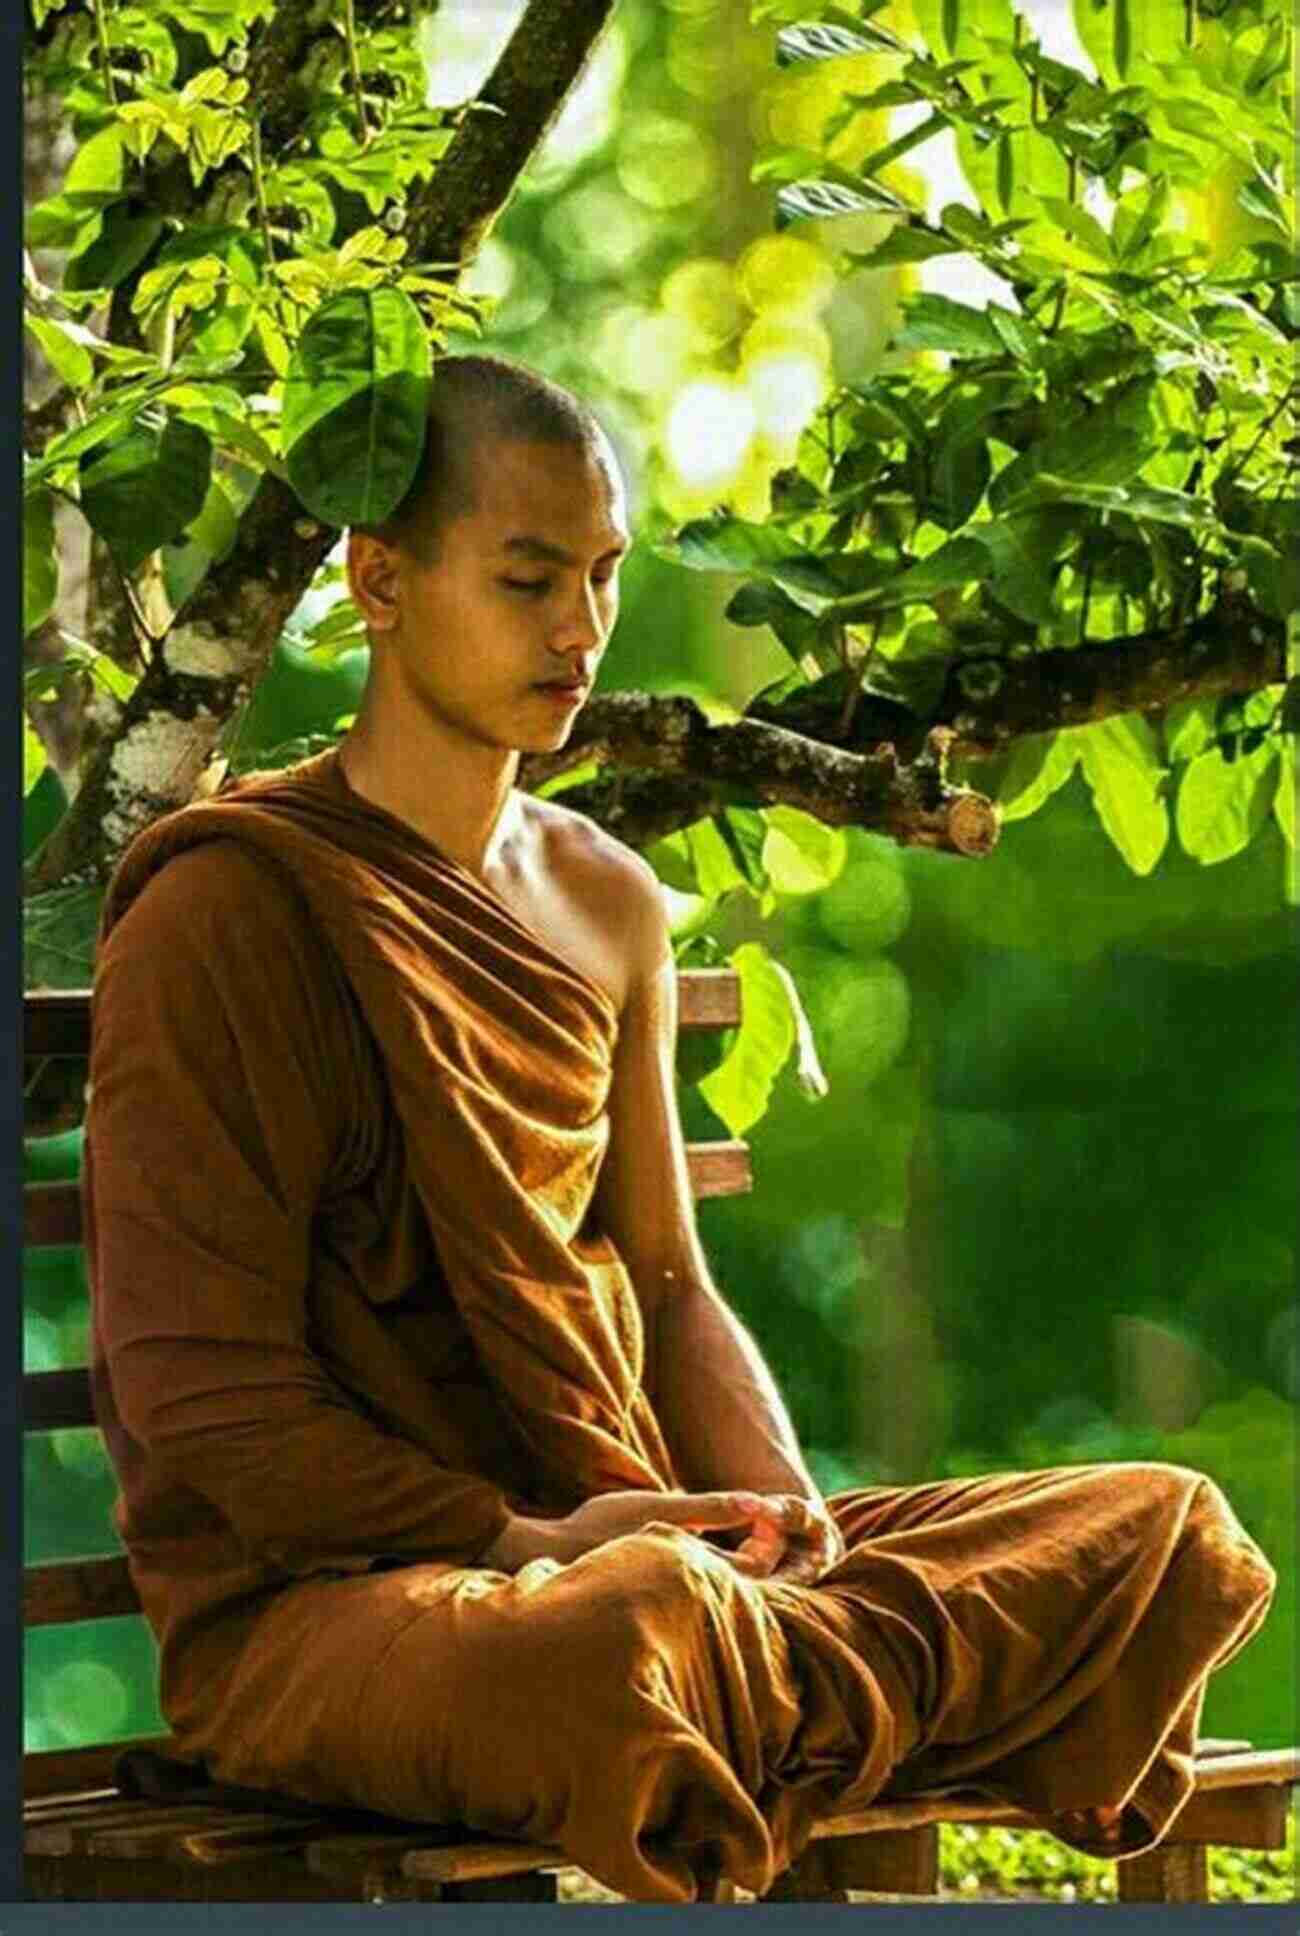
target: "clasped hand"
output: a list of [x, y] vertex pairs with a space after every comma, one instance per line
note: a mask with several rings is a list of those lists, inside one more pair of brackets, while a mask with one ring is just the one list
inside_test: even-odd
[[843, 1556], [845, 1542], [821, 1498], [793, 1494], [759, 1493], [743, 1489], [699, 1493], [627, 1491], [596, 1495], [559, 1521], [514, 1517], [480, 1561], [512, 1573], [533, 1558], [545, 1556], [567, 1562], [611, 1540], [655, 1523], [675, 1525], [699, 1534], [745, 1532], [739, 1547], [721, 1549], [736, 1569], [750, 1577], [805, 1585], [814, 1583]]

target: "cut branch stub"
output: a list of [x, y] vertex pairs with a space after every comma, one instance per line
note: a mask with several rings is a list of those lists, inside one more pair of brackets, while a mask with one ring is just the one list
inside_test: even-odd
[[999, 821], [995, 806], [982, 796], [949, 788], [943, 775], [953, 736], [941, 730], [931, 733], [911, 766], [900, 765], [893, 745], [885, 744], [868, 753], [850, 752], [750, 718], [713, 726], [689, 699], [622, 692], [593, 702], [565, 752], [525, 760], [520, 783], [531, 788], [590, 759], [609, 764], [612, 770], [562, 793], [563, 803], [589, 815], [627, 844], [640, 848], [725, 806], [786, 804], [802, 809], [827, 824], [872, 827], [901, 842], [974, 856], [985, 854], [997, 843]]

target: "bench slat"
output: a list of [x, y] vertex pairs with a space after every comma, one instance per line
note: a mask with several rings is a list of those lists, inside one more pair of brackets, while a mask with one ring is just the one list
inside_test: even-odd
[[137, 1614], [141, 1606], [124, 1557], [108, 1557], [27, 1567], [24, 1573], [24, 1624], [30, 1628]]
[[[79, 1184], [72, 1182], [29, 1185], [24, 1189], [24, 1243], [31, 1248], [79, 1244], [82, 1240], [82, 1208]], [[752, 1170], [748, 1145], [738, 1140], [711, 1141], [687, 1145], [687, 1163], [693, 1194], [697, 1198], [746, 1193], [752, 1189]]]
[[[168, 1806], [107, 1796], [97, 1801], [85, 1797], [29, 1814], [26, 1844], [30, 1855], [82, 1854], [122, 1861], [158, 1859], [210, 1866], [237, 1864], [258, 1853], [302, 1848], [310, 1871], [343, 1883], [379, 1869], [398, 1870], [411, 1880], [452, 1884], [497, 1878], [565, 1865], [564, 1853], [552, 1845], [465, 1835], [453, 1841], [456, 1830], [394, 1823], [391, 1831], [329, 1833], [328, 1813], [296, 1820], [258, 1811], [230, 1812], [197, 1804]], [[1220, 1841], [1230, 1846], [1276, 1848], [1285, 1844], [1287, 1785], [1300, 1775], [1300, 1751], [1290, 1750], [1206, 1757], [1197, 1762], [1197, 1790], [1175, 1824], [1170, 1839], [1189, 1846]], [[819, 1823], [812, 1833], [815, 1841], [916, 1829], [943, 1821], [1023, 1828], [1050, 1826], [1050, 1822], [1017, 1809], [976, 1799], [921, 1797], [881, 1803]], [[78, 1754], [118, 1754], [126, 1743]], [[1224, 1761], [1235, 1762], [1234, 1789], [1223, 1772]]]
[[25, 1057], [87, 1056], [90, 1044], [90, 992], [86, 990], [43, 990], [26, 990], [23, 1003], [23, 1051]]
[[[61, 1856], [98, 1853], [130, 1855], [136, 1852], [134, 1845], [145, 1840], [156, 1842], [158, 1838], [192, 1825], [204, 1826], [203, 1812], [194, 1806], [151, 1809], [138, 1801], [110, 1803], [101, 1809], [60, 1818], [46, 1819], [29, 1827], [23, 1840], [28, 1855]], [[123, 1839], [119, 1845], [112, 1838], [120, 1832]]]
[[[90, 1045], [90, 990], [28, 990], [24, 997], [23, 1055], [30, 1057], [88, 1056]], [[740, 1018], [740, 982], [735, 970], [723, 969], [683, 969], [678, 972], [679, 1026], [690, 1029], [704, 1029], [738, 1025]]]
[[1203, 1760], [1198, 1746], [1196, 1769], [1196, 1792], [1207, 1792], [1250, 1785], [1274, 1785], [1300, 1782], [1300, 1748], [1216, 1754]]
[[732, 969], [678, 970], [679, 1027], [692, 1030], [738, 1026], [741, 1019], [741, 988], [738, 974]]
[[129, 1749], [145, 1749], [162, 1754], [174, 1751], [169, 1735], [153, 1735], [145, 1737], [133, 1737], [77, 1748], [33, 1751], [25, 1754], [23, 1762], [23, 1789], [25, 1801], [50, 1801], [63, 1797], [81, 1799], [86, 1790], [115, 1789], [113, 1769], [118, 1757]]
[[95, 1425], [92, 1403], [89, 1371], [84, 1366], [56, 1371], [25, 1374], [23, 1381], [23, 1425], [25, 1431], [48, 1431], [90, 1427]]
[[42, 1248], [60, 1245], [76, 1245], [82, 1243], [82, 1211], [79, 1182], [71, 1181], [27, 1185], [24, 1189], [24, 1246], [31, 1248]]
[[687, 1146], [687, 1160], [693, 1196], [698, 1199], [744, 1194], [752, 1189], [753, 1181], [750, 1151], [744, 1142], [736, 1140], [692, 1144]]

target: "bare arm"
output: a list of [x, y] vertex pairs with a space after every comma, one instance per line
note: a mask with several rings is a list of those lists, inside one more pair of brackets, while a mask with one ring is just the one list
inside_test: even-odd
[[[651, 876], [640, 883], [639, 907], [627, 927], [637, 956], [622, 1019], [610, 1104], [611, 1136], [596, 1198], [601, 1220], [627, 1264], [641, 1305], [647, 1343], [646, 1388], [683, 1482], [690, 1488], [744, 1487], [761, 1494], [796, 1495], [824, 1518], [824, 1505], [806, 1466], [782, 1398], [754, 1340], [714, 1287], [699, 1239], [675, 1094], [674, 1059], [677, 1028], [677, 983], [659, 889]], [[836, 1557], [830, 1537], [824, 1559]], [[798, 1531], [797, 1514], [786, 1530]]]

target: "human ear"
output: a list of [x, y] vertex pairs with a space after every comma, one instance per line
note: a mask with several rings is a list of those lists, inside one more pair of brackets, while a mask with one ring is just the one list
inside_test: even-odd
[[345, 558], [346, 578], [351, 595], [369, 629], [376, 632], [389, 631], [397, 625], [400, 614], [399, 562], [397, 552], [382, 540], [364, 532], [349, 530]]

